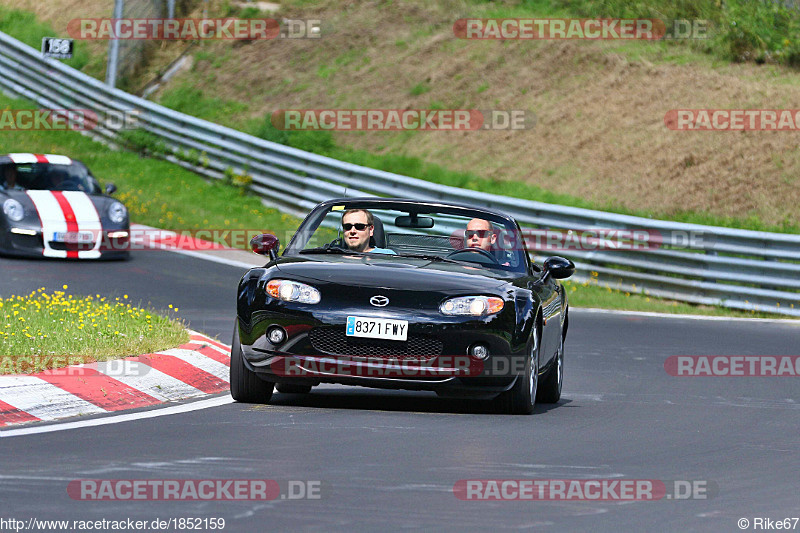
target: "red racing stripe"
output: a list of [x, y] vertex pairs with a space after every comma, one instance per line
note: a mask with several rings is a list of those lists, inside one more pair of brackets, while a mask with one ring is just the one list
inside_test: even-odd
[[108, 411], [115, 411], [148, 406], [162, 403], [161, 401], [139, 390], [124, 384], [111, 377], [100, 372], [91, 366], [73, 367], [74, 372], [70, 373], [70, 369], [57, 369], [36, 374], [37, 377], [54, 385], [88, 402]]
[[170, 355], [162, 354], [148, 354], [143, 356], [125, 358], [132, 361], [138, 361], [200, 390], [206, 393], [215, 393], [227, 390], [229, 389], [229, 383], [185, 361]]
[[[63, 213], [67, 226], [67, 231], [71, 233], [77, 233], [79, 228], [77, 222], [74, 212], [70, 204], [64, 196], [62, 191], [51, 191], [53, 195], [56, 199]], [[77, 250], [67, 250], [67, 258], [78, 258], [79, 255]]]
[[0, 427], [13, 424], [25, 423], [35, 421], [39, 421], [40, 419], [2, 401], [0, 401]]
[[49, 162], [46, 156], [41, 154], [32, 154], [35, 156], [38, 163], [49, 163]]

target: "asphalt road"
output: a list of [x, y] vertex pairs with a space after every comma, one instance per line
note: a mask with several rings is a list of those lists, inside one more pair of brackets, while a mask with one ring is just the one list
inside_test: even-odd
[[[0, 439], [0, 519], [145, 520], [191, 517], [225, 519], [225, 531], [370, 530], [446, 530], [740, 531], [736, 521], [747, 517], [751, 531], [756, 518], [800, 517], [797, 456], [800, 449], [800, 377], [670, 377], [663, 363], [670, 355], [798, 355], [800, 328], [784, 324], [619, 316], [572, 310], [563, 400], [555, 406], [539, 406], [531, 417], [493, 415], [483, 403], [443, 400], [427, 393], [322, 386], [306, 397], [276, 393], [270, 406], [231, 404], [186, 413], [95, 427]], [[163, 310], [171, 302], [194, 328], [229, 342], [236, 282], [243, 270], [168, 253], [143, 252], [124, 263], [72, 263], [0, 259], [0, 294], [5, 296], [42, 287], [57, 288], [66, 283], [74, 293], [124, 294]], [[67, 494], [69, 481], [81, 479], [277, 479], [285, 494], [289, 481], [319, 481], [319, 498], [262, 502], [122, 501], [78, 501]], [[462, 501], [454, 496], [453, 484], [466, 479], [640, 479], [690, 482], [708, 491], [706, 499], [643, 501]]]

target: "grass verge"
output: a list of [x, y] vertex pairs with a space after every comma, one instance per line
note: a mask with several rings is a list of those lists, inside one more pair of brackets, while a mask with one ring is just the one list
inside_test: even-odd
[[0, 299], [0, 374], [31, 373], [64, 365], [108, 360], [130, 355], [137, 355], [172, 348], [188, 341], [189, 337], [180, 321], [129, 304], [127, 295], [110, 301], [100, 295], [81, 297], [70, 295], [63, 291], [56, 291], [50, 294], [42, 288], [27, 295], [18, 295]]

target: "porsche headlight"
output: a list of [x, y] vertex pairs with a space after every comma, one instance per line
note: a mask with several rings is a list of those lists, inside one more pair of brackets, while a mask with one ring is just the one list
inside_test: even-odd
[[3, 211], [8, 218], [12, 221], [17, 222], [21, 221], [24, 217], [24, 209], [22, 205], [19, 201], [10, 198], [6, 200], [3, 204]]
[[451, 298], [442, 303], [439, 310], [445, 315], [466, 316], [484, 316], [498, 313], [503, 309], [504, 303], [503, 298], [483, 296], [470, 296], [464, 297]]
[[287, 280], [274, 279], [267, 282], [266, 292], [274, 298], [285, 301], [311, 304], [315, 304], [319, 303], [321, 296], [319, 290], [309, 285], [293, 281]]
[[109, 207], [108, 212], [109, 218], [112, 222], [117, 224], [122, 223], [126, 219], [127, 215], [127, 210], [123, 204], [119, 202], [115, 201]]

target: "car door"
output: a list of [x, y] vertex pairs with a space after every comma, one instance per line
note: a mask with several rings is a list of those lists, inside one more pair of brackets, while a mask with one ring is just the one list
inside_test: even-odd
[[561, 303], [560, 284], [549, 275], [545, 277], [543, 271], [538, 271], [531, 263], [531, 281], [528, 287], [535, 292], [541, 300], [543, 323], [542, 337], [540, 341], [540, 367], [548, 364], [559, 347]]

